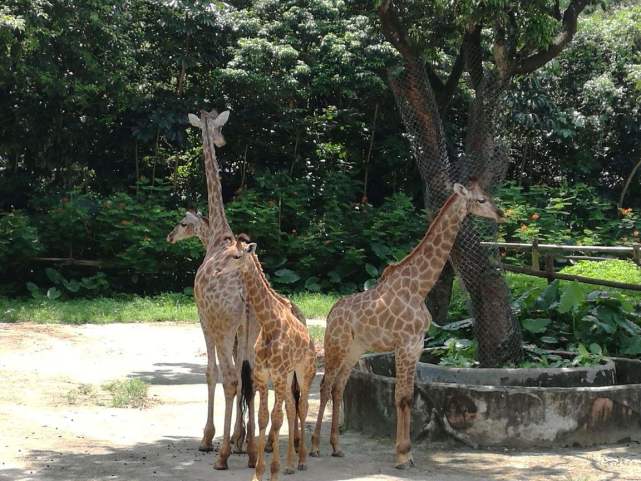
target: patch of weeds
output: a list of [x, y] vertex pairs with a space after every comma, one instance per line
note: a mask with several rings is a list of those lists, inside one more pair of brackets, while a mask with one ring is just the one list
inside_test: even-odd
[[90, 384], [81, 384], [77, 387], [72, 389], [65, 394], [65, 399], [66, 403], [72, 405], [93, 403], [96, 401], [97, 393], [93, 386]]
[[148, 392], [149, 385], [145, 382], [139, 379], [125, 379], [123, 380], [116, 380], [103, 385], [103, 388], [111, 394], [111, 406], [117, 408], [143, 408], [149, 405]]

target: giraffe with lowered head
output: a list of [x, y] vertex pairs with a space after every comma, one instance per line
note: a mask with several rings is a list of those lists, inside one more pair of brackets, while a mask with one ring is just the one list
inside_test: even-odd
[[413, 400], [416, 365], [422, 352], [424, 335], [432, 319], [424, 300], [437, 280], [447, 260], [463, 221], [470, 214], [502, 222], [503, 214], [495, 205], [476, 180], [471, 180], [467, 188], [460, 184], [455, 184], [451, 196], [447, 199], [420, 242], [402, 261], [386, 267], [374, 288], [339, 300], [329, 312], [324, 340], [325, 358], [325, 372], [321, 385], [320, 407], [312, 441], [311, 456], [318, 456], [322, 421], [325, 407], [331, 395], [333, 409], [330, 439], [334, 456], [344, 456], [339, 446], [338, 424], [344, 389], [351, 370], [365, 351], [382, 352], [393, 351], [395, 355], [396, 382], [395, 399], [397, 421], [396, 436], [396, 468], [403, 469], [413, 464], [410, 437], [410, 419]]

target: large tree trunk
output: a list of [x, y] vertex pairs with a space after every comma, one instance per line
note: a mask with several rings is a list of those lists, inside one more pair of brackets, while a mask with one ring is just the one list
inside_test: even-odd
[[432, 321], [439, 326], [446, 324], [448, 320], [448, 311], [451, 300], [453, 284], [455, 273], [450, 262], [447, 262], [436, 283], [428, 295], [426, 301], [427, 307], [432, 317]]
[[[482, 179], [482, 183], [489, 187], [502, 177], [505, 159], [502, 147], [494, 138], [494, 116], [499, 95], [488, 97], [483, 89], [477, 89], [478, 96], [471, 109], [465, 153], [456, 164], [451, 163], [447, 150], [439, 108], [424, 70], [416, 63], [406, 63], [404, 75], [389, 78], [405, 124], [410, 137], [414, 155], [425, 187], [426, 205], [433, 211], [439, 208], [451, 193], [451, 184], [455, 181], [467, 182], [470, 176], [476, 176]], [[482, 366], [496, 366], [507, 361], [517, 361], [522, 354], [520, 329], [511, 312], [509, 290], [499, 270], [492, 265], [488, 251], [480, 245], [482, 236], [477, 223], [469, 219], [464, 222], [452, 253], [452, 261], [470, 295], [476, 335], [479, 347], [478, 358]], [[451, 287], [446, 274], [441, 277], [437, 290], [433, 291], [428, 300], [431, 311], [438, 324], [446, 321], [445, 303], [449, 304]]]

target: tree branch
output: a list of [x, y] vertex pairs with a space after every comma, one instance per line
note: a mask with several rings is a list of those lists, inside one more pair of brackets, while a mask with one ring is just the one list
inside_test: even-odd
[[465, 68], [470, 75], [472, 87], [476, 90], [483, 80], [484, 75], [482, 62], [481, 39], [481, 25], [475, 24], [469, 28], [465, 35], [462, 48], [464, 53]]
[[460, 48], [447, 81], [437, 93], [437, 100], [440, 110], [443, 111], [449, 103], [455, 91], [461, 76], [464, 70], [464, 41]]
[[392, 5], [392, 0], [384, 0], [379, 7], [378, 12], [381, 20], [383, 33], [386, 38], [399, 52], [406, 62], [415, 63], [418, 57], [416, 52], [410, 45], [407, 39], [405, 31], [400, 22]]
[[513, 74], [526, 74], [534, 71], [541, 67], [551, 60], [558, 56], [573, 38], [577, 29], [577, 18], [591, 0], [573, 0], [565, 11], [562, 19], [563, 25], [563, 29], [556, 37], [548, 48], [532, 55], [517, 62], [512, 71]]

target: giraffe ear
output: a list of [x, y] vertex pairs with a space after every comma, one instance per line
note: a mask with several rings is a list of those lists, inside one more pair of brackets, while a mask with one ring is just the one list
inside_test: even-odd
[[453, 192], [462, 196], [466, 196], [468, 195], [468, 191], [463, 185], [459, 183], [455, 183], [453, 186]]
[[214, 123], [215, 127], [221, 127], [225, 125], [229, 118], [230, 112], [231, 111], [227, 110], [221, 113], [214, 119]]
[[192, 126], [202, 129], [202, 123], [198, 116], [194, 115], [196, 114], [189, 113], [188, 116], [189, 121]]
[[255, 243], [250, 243], [249, 245], [248, 243], [245, 249], [245, 252], [249, 254], [254, 254], [256, 250], [257, 244]]

